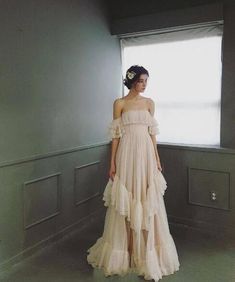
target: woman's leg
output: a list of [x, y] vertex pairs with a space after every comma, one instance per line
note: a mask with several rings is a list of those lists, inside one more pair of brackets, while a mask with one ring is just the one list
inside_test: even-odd
[[127, 219], [127, 218], [125, 219], [126, 225], [127, 235], [128, 241], [128, 245], [129, 259], [130, 257], [129, 264], [131, 268], [132, 255], [133, 251], [133, 232], [131, 228], [130, 227], [130, 223]]
[[144, 238], [145, 244], [146, 247], [148, 236], [148, 231], [144, 229], [143, 230], [142, 229]]

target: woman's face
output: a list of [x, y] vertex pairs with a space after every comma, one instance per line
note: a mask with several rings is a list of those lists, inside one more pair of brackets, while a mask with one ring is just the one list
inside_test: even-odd
[[133, 88], [138, 92], [144, 92], [146, 87], [147, 87], [148, 75], [146, 74], [141, 74], [138, 80], [133, 84]]

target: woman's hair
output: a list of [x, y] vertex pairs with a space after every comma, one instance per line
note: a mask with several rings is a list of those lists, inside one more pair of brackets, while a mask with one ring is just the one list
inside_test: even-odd
[[131, 87], [134, 82], [138, 80], [142, 73], [143, 74], [147, 74], [149, 77], [149, 74], [147, 70], [143, 67], [138, 65], [133, 65], [127, 70], [125, 79], [123, 81], [124, 85], [129, 89], [131, 89]]

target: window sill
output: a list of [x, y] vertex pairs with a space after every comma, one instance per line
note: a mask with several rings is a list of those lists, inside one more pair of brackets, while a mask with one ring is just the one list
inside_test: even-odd
[[177, 143], [171, 143], [161, 142], [157, 142], [157, 146], [161, 148], [173, 149], [177, 149], [194, 151], [211, 152], [216, 153], [231, 154], [235, 154], [235, 149], [222, 147], [218, 146], [208, 145], [201, 145]]

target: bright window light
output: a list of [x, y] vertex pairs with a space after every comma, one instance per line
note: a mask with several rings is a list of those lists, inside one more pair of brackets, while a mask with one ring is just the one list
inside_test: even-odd
[[[141, 95], [152, 98], [155, 102], [155, 116], [159, 123], [159, 127], [160, 133], [157, 137], [158, 142], [162, 142], [197, 145], [216, 145], [220, 146], [220, 123], [221, 89], [221, 42], [222, 36], [213, 36], [209, 37], [145, 45], [123, 47], [122, 53], [123, 59], [123, 77], [129, 67], [136, 64], [144, 66], [148, 70], [150, 75], [146, 91]], [[125, 86], [124, 94], [128, 94], [128, 90]]]

